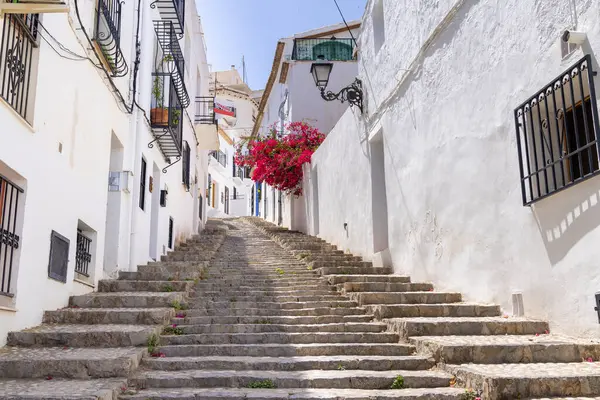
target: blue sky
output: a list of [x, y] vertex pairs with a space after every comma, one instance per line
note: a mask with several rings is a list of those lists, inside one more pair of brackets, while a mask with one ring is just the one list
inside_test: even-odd
[[[249, 86], [253, 89], [262, 89], [269, 75], [278, 38], [290, 36], [297, 33], [342, 22], [333, 0], [195, 0], [203, 24], [208, 48], [208, 60], [214, 70], [225, 70], [235, 65], [241, 70], [241, 60], [244, 55]], [[366, 4], [366, 0], [337, 0], [347, 21], [361, 18]]]

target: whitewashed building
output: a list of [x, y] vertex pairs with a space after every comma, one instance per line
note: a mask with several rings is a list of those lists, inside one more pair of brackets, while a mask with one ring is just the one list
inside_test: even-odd
[[[331, 90], [336, 91], [342, 88], [350, 81], [356, 77], [358, 72], [356, 38], [360, 31], [360, 21], [350, 21], [347, 26], [343, 23], [327, 26], [296, 34], [278, 41], [274, 56], [272, 68], [261, 100], [252, 134], [268, 132], [272, 127], [281, 131], [288, 122], [306, 122], [326, 134], [332, 129], [348, 107], [348, 103], [334, 102], [324, 102], [319, 91], [315, 87], [311, 71], [312, 64], [317, 60], [331, 62], [336, 72], [332, 78], [329, 86]], [[302, 211], [303, 207], [295, 207], [293, 198], [282, 194], [263, 183], [256, 183], [253, 215], [261, 216], [269, 221], [290, 226], [302, 220], [301, 216], [292, 220], [290, 216]]]
[[207, 188], [207, 203], [209, 207], [209, 216], [246, 216], [251, 215], [253, 206], [252, 199], [253, 183], [250, 177], [249, 169], [236, 166], [234, 160], [237, 145], [250, 136], [258, 111], [257, 93], [251, 90], [234, 67], [230, 70], [213, 72], [211, 76], [211, 93], [215, 98], [215, 116], [218, 121], [219, 137], [219, 145], [218, 150], [212, 151], [209, 158], [209, 180]]
[[365, 94], [364, 114], [356, 106], [343, 115], [305, 170], [304, 229], [366, 258], [392, 265], [397, 273], [410, 274], [416, 281], [429, 280], [442, 289], [463, 292], [467, 300], [501, 303], [508, 314], [520, 314], [521, 300], [526, 316], [550, 320], [554, 331], [594, 336], [600, 333], [596, 294], [600, 289], [600, 273], [596, 243], [600, 237], [600, 186], [598, 160], [598, 60], [600, 45], [599, 1], [510, 1], [502, 3], [449, 1], [427, 3], [368, 0], [359, 41], [359, 74]]
[[[70, 0], [60, 4], [48, 2], [0, 5], [0, 109], [0, 298], [0, 346], [8, 332], [39, 324], [44, 310], [65, 307], [70, 295], [92, 291], [100, 278], [116, 276], [117, 271], [135, 271], [138, 265], [158, 258], [179, 241], [197, 232], [204, 218], [199, 195], [206, 184], [208, 149], [217, 138], [210, 105], [197, 113], [196, 96], [208, 96], [209, 75], [204, 38], [194, 2], [181, 0], [133, 1], [100, 0], [96, 2]], [[26, 14], [33, 9], [41, 14]], [[168, 110], [166, 120], [162, 109]]]

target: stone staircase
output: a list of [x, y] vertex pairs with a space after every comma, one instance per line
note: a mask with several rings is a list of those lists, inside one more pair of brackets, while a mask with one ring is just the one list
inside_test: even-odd
[[0, 350], [0, 400], [21, 398], [42, 399], [283, 399], [473, 399], [479, 395], [485, 399], [501, 399], [588, 396], [600, 395], [600, 363], [583, 361], [600, 359], [600, 345], [595, 341], [570, 339], [547, 333], [548, 323], [504, 316], [498, 306], [464, 303], [459, 293], [436, 292], [430, 283], [412, 283], [408, 277], [393, 275], [390, 268], [377, 268], [319, 239], [274, 226], [254, 217], [240, 220], [211, 221], [207, 230], [158, 262], [140, 268], [138, 273], [123, 273], [117, 281], [100, 281], [98, 293], [72, 297], [71, 308], [45, 313], [43, 326], [9, 334], [9, 346]]

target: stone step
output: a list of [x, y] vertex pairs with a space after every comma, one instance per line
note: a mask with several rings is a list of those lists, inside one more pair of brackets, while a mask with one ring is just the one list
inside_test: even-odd
[[194, 283], [193, 281], [138, 281], [116, 280], [100, 280], [98, 284], [98, 291], [101, 292], [187, 292], [193, 287]]
[[376, 305], [365, 305], [364, 308], [378, 319], [400, 318], [435, 317], [492, 317], [501, 315], [500, 307], [496, 305], [488, 305], [461, 303], [452, 303], [448, 304], [420, 304]]
[[523, 318], [481, 317], [467, 317], [451, 318], [398, 318], [390, 319], [385, 321], [391, 330], [399, 333], [402, 337], [421, 336], [440, 336], [463, 335], [534, 335], [537, 333], [544, 332], [549, 329], [547, 322], [531, 320]]
[[70, 308], [45, 312], [43, 322], [48, 323], [79, 324], [137, 324], [144, 325], [167, 324], [175, 315], [174, 308], [96, 308]]
[[15, 400], [19, 399], [38, 400], [60, 400], [64, 399], [97, 400], [114, 400], [121, 393], [121, 389], [127, 386], [127, 378], [117, 378], [86, 380], [76, 379], [76, 380], [57, 378], [45, 379], [23, 379], [19, 380], [11, 379], [0, 379], [0, 398], [3, 400]]
[[183, 302], [185, 298], [185, 293], [179, 292], [118, 292], [100, 293], [97, 292], [84, 295], [74, 296], [70, 297], [70, 305], [85, 308], [160, 308], [169, 307], [174, 302]]
[[414, 292], [412, 291], [421, 292], [430, 291], [434, 289], [432, 283], [390, 283], [376, 282], [372, 283], [358, 282], [347, 282], [337, 285], [345, 292]]
[[405, 276], [391, 275], [382, 275], [354, 274], [350, 275], [344, 274], [338, 275], [330, 275], [326, 277], [327, 281], [332, 285], [341, 284], [341, 283], [350, 282], [377, 283], [410, 283], [410, 277]]
[[353, 275], [357, 274], [364, 275], [378, 275], [387, 274], [392, 272], [391, 268], [387, 267], [360, 266], [328, 266], [314, 267], [313, 265], [313, 269], [318, 271], [322, 276], [337, 275]]
[[301, 333], [279, 332], [267, 332], [265, 333], [238, 333], [228, 334], [224, 333], [214, 334], [194, 334], [172, 335], [163, 335], [160, 342], [166, 345], [179, 345], [202, 344], [216, 345], [229, 344], [301, 344], [324, 343], [399, 343], [399, 335], [392, 333], [348, 332], [305, 332]]
[[199, 271], [195, 271], [186, 273], [176, 272], [171, 272], [167, 270], [157, 272], [140, 271], [136, 272], [126, 272], [120, 270], [118, 280], [137, 281], [180, 281], [188, 279], [191, 281], [204, 279], [204, 275]]
[[113, 347], [146, 346], [149, 335], [158, 334], [162, 331], [161, 326], [132, 325], [69, 325], [46, 324], [16, 332], [8, 332], [8, 344], [12, 346], [58, 346], [81, 347], [100, 347], [104, 348]]
[[373, 315], [332, 315], [310, 316], [218, 316], [188, 316], [186, 311], [182, 311], [187, 316], [184, 318], [175, 318], [173, 323], [194, 324], [275, 324], [294, 325], [299, 324], [304, 325], [309, 324], [353, 323], [368, 322], [373, 320]]
[[238, 371], [188, 370], [186, 371], [145, 371], [139, 372], [129, 379], [129, 383], [138, 387], [147, 388], [213, 387], [248, 387], [251, 383], [268, 379], [278, 388], [320, 388], [329, 389], [333, 388], [348, 389], [389, 389], [398, 375], [404, 379], [404, 386], [408, 388], [431, 388], [448, 386], [452, 375], [439, 371], [420, 371], [400, 370], [378, 371], [347, 370], [343, 371], [319, 370], [307, 370], [299, 374], [295, 372], [281, 371]]
[[321, 356], [401, 356], [413, 355], [415, 351], [414, 346], [402, 343], [380, 343], [376, 344], [368, 343], [316, 343], [311, 344], [233, 344], [216, 346], [212, 345], [161, 345], [159, 351], [164, 353], [168, 357], [194, 357], [217, 356], [276, 357]]
[[424, 292], [371, 292], [349, 293], [347, 294], [350, 299], [357, 301], [359, 305], [376, 304], [433, 304], [456, 303], [463, 301], [460, 293], [450, 293], [426, 291]]
[[483, 399], [499, 400], [534, 397], [563, 397], [596, 396], [600, 395], [600, 363], [594, 362], [579, 362], [577, 363], [540, 363], [518, 364], [482, 364], [448, 365], [444, 368], [456, 375], [458, 380], [465, 383], [467, 387], [481, 391]]
[[238, 301], [237, 297], [233, 296], [223, 301], [212, 301], [202, 298], [190, 299], [189, 303], [190, 308], [207, 309], [224, 309], [259, 308], [265, 310], [295, 310], [306, 309], [323, 308], [327, 307], [332, 308], [352, 308], [358, 305], [356, 301], [351, 301], [338, 297], [338, 300], [300, 302], [296, 301], [288, 302], [260, 302], [256, 301], [250, 302]]
[[125, 377], [137, 369], [144, 352], [142, 348], [78, 348], [60, 347], [40, 348], [8, 347], [0, 348], [0, 378], [14, 378], [25, 379], [54, 377], [77, 379]]
[[182, 328], [185, 334], [229, 333], [251, 333], [284, 332], [293, 333], [300, 332], [383, 332], [387, 330], [387, 325], [382, 323], [342, 323], [320, 324], [296, 324], [290, 325], [266, 323], [260, 324], [208, 324], [186, 325], [177, 324], [179, 328]]
[[[249, 303], [253, 304], [260, 303], [271, 303], [276, 302], [280, 304], [293, 303], [313, 303], [317, 301], [321, 302], [342, 301], [348, 301], [348, 299], [339, 294], [330, 292], [323, 292], [326, 294], [312, 295], [304, 295], [299, 294], [295, 296], [289, 295], [244, 295], [237, 290], [233, 296], [229, 297], [224, 293], [220, 293], [216, 295], [208, 295], [205, 293], [196, 293], [190, 297], [189, 301], [191, 304], [202, 301], [206, 304], [213, 304], [229, 300], [237, 302], [238, 304], [245, 303]], [[351, 302], [356, 306], [357, 302]]]
[[[342, 295], [330, 289], [331, 288], [325, 288], [312, 290], [305, 290], [297, 288], [289, 288], [285, 290], [236, 290], [235, 294], [238, 298], [264, 296], [262, 297], [279, 298], [296, 298], [324, 296], [328, 298], [332, 296], [339, 297]], [[198, 297], [213, 298], [226, 296], [231, 294], [231, 287], [224, 290], [219, 291], [213, 290], [194, 290], [189, 293], [190, 298]]]
[[174, 371], [183, 370], [249, 370], [254, 371], [263, 370], [293, 371], [316, 370], [372, 370], [376, 371], [399, 370], [426, 370], [433, 367], [434, 363], [431, 358], [420, 356], [316, 356], [294, 357], [181, 357], [145, 358], [144, 363], [146, 367], [156, 370]]
[[309, 316], [332, 315], [361, 315], [367, 312], [361, 308], [334, 308], [324, 307], [322, 308], [290, 309], [291, 310], [275, 309], [251, 308], [240, 308], [218, 309], [191, 309], [186, 311], [187, 316], [274, 316]]
[[[235, 293], [242, 295], [252, 295], [256, 294], [277, 295], [289, 295], [291, 296], [299, 294], [311, 295], [326, 294], [336, 294], [335, 288], [324, 283], [320, 283], [317, 285], [302, 286], [302, 288], [291, 286], [270, 287], [260, 288], [245, 286], [237, 286]], [[190, 293], [190, 296], [204, 294], [208, 296], [213, 295], [228, 295], [232, 292], [230, 286], [223, 287], [219, 285], [209, 284], [204, 284], [198, 283]]]
[[146, 400], [168, 399], [177, 400], [204, 399], [219, 400], [262, 399], [281, 400], [285, 399], [304, 400], [338, 400], [342, 399], [351, 400], [398, 399], [407, 400], [458, 400], [463, 399], [464, 389], [448, 388], [438, 388], [391, 390], [330, 389], [245, 389], [223, 388], [179, 388], [177, 389], [157, 389], [143, 390], [133, 395], [120, 396], [119, 399]]
[[600, 342], [596, 340], [574, 339], [553, 335], [544, 334], [540, 331], [540, 335], [457, 336], [435, 336], [415, 337], [411, 338], [411, 343], [415, 345], [420, 354], [432, 354], [437, 360], [447, 364], [463, 364], [468, 363], [491, 364], [514, 363], [563, 363], [578, 362], [589, 359], [600, 360]]

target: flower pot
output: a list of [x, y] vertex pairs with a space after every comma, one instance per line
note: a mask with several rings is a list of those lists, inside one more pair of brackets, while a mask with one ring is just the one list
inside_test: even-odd
[[154, 126], [168, 126], [169, 120], [169, 114], [168, 109], [164, 108], [152, 108], [151, 111], [151, 124]]

